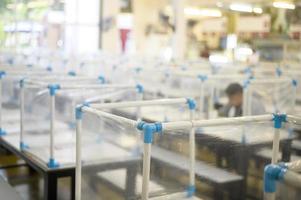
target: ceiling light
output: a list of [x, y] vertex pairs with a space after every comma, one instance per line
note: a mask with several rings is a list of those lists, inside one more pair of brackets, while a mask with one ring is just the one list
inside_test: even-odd
[[254, 7], [253, 10], [254, 13], [258, 14], [262, 14], [263, 13], [263, 9], [259, 7]]
[[275, 1], [274, 3], [273, 1], [273, 6], [277, 8], [290, 9], [295, 9], [296, 6], [292, 3], [288, 2], [280, 1]]
[[185, 11], [184, 9], [185, 14], [189, 16], [193, 16], [198, 17], [196, 16], [207, 17], [221, 17], [222, 15], [221, 11], [217, 9], [203, 9], [189, 8], [185, 8]]
[[234, 4], [230, 4], [230, 10], [242, 12], [249, 12], [249, 13], [253, 12], [253, 9], [251, 5], [247, 4], [233, 3]]

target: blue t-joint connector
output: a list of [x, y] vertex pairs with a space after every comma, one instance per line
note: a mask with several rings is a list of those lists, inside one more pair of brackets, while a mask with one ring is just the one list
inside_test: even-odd
[[292, 81], [292, 85], [296, 87], [297, 87], [298, 83], [298, 81], [294, 79]]
[[196, 189], [194, 185], [189, 185], [187, 188], [187, 197], [190, 198], [194, 196]]
[[137, 84], [136, 87], [138, 93], [143, 93], [144, 92], [144, 88], [141, 84]]
[[194, 110], [196, 108], [196, 104], [194, 100], [190, 98], [187, 99], [187, 103], [188, 105], [190, 110]]
[[22, 150], [29, 149], [29, 146], [23, 142], [20, 142], [20, 149]]
[[19, 80], [19, 84], [20, 88], [23, 88], [24, 86], [25, 78], [23, 78]]
[[6, 74], [6, 72], [4, 71], [0, 71], [0, 79], [2, 79]]
[[56, 92], [56, 91], [60, 89], [60, 85], [58, 84], [52, 84], [48, 85], [49, 92], [51, 96], [55, 96]]
[[68, 74], [70, 76], [76, 76], [76, 75], [75, 71], [69, 71]]
[[81, 120], [82, 118], [82, 113], [83, 115], [82, 108], [86, 106], [89, 107], [89, 103], [87, 102], [84, 103], [76, 107], [75, 114], [76, 120]]
[[142, 121], [138, 123], [137, 128], [139, 130], [143, 130], [144, 136], [144, 143], [151, 144], [153, 140], [153, 134], [156, 133], [162, 133], [162, 124], [158, 122], [156, 123], [146, 123]]
[[0, 136], [5, 136], [7, 134], [5, 130], [1, 128], [0, 129]]
[[274, 128], [279, 129], [282, 127], [282, 122], [286, 122], [287, 121], [286, 118], [287, 117], [286, 114], [274, 114], [273, 120], [274, 122]]
[[197, 78], [203, 82], [207, 80], [208, 78], [208, 76], [206, 75], [198, 75]]
[[98, 80], [99, 80], [101, 84], [105, 84], [106, 81], [104, 76], [100, 75], [99, 77], [98, 75]]
[[278, 165], [274, 165], [270, 164], [271, 165], [267, 165], [264, 170], [264, 192], [267, 193], [274, 193], [276, 190], [276, 182], [279, 181], [283, 180], [285, 174], [287, 170], [286, 168], [282, 168], [282, 167]]
[[58, 168], [59, 167], [59, 163], [53, 158], [50, 158], [48, 163], [47, 164], [48, 167], [51, 168]]
[[282, 71], [278, 66], [276, 70], [276, 75], [280, 77], [282, 75]]

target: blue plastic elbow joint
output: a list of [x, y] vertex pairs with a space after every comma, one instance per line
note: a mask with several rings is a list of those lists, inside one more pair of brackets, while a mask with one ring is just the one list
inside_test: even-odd
[[105, 77], [100, 75], [98, 78], [98, 80], [99, 80], [101, 84], [105, 84], [106, 82]]
[[55, 96], [56, 92], [56, 91], [60, 89], [60, 85], [58, 84], [52, 84], [48, 85], [49, 92], [51, 96]]
[[190, 110], [194, 110], [196, 108], [196, 104], [194, 100], [190, 98], [188, 98], [187, 101], [188, 106]]
[[286, 117], [287, 118], [286, 114], [274, 114], [273, 120], [274, 122], [274, 128], [279, 129], [282, 127], [282, 123], [287, 121]]
[[276, 190], [276, 185], [277, 181], [279, 181], [283, 180], [285, 174], [287, 170], [287, 169], [278, 165], [274, 165], [270, 164], [271, 165], [267, 165], [264, 170], [264, 192], [267, 193], [274, 193]]
[[189, 185], [187, 188], [187, 197], [190, 198], [194, 196], [195, 192], [196, 189], [194, 185]]
[[5, 136], [7, 134], [5, 130], [1, 128], [0, 129], [0, 136]]
[[86, 106], [87, 107], [88, 107], [91, 105], [87, 102], [84, 103], [80, 105], [75, 108], [75, 116], [76, 120], [81, 120], [82, 119], [83, 111], [82, 113], [82, 108]]
[[4, 71], [0, 71], [0, 79], [2, 79], [6, 74], [6, 72]]
[[69, 71], [68, 74], [70, 76], [76, 76], [76, 73], [73, 71]]
[[136, 87], [138, 93], [143, 93], [144, 92], [144, 88], [141, 84], [137, 84]]

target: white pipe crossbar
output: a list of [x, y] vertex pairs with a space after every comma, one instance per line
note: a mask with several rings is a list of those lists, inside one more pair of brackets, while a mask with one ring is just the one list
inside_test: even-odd
[[284, 182], [290, 185], [298, 188], [301, 189], [301, 175], [297, 173], [290, 170], [287, 170], [284, 176]]
[[100, 104], [91, 104], [90, 107], [98, 109], [119, 108], [136, 107], [140, 106], [140, 107], [144, 106], [169, 105], [174, 105], [183, 104], [187, 102], [187, 99], [183, 98], [176, 98], [174, 99], [166, 99], [154, 100], [138, 101], [120, 102], [116, 103]]

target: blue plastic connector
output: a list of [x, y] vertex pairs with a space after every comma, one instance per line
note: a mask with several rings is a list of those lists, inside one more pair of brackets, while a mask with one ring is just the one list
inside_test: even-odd
[[282, 71], [278, 66], [276, 70], [276, 74], [278, 77], [282, 76], [283, 72]]
[[187, 188], [187, 197], [190, 198], [194, 196], [196, 189], [194, 185], [189, 185]]
[[162, 124], [158, 122], [156, 123], [146, 123], [142, 121], [138, 123], [137, 128], [139, 130], [143, 130], [144, 136], [144, 143], [151, 144], [153, 140], [153, 134], [156, 133], [162, 133]]
[[59, 163], [53, 158], [50, 158], [48, 163], [47, 164], [48, 167], [53, 169], [54, 168], [58, 168], [59, 167]]
[[188, 105], [190, 110], [194, 110], [196, 108], [196, 104], [194, 100], [190, 98], [187, 99], [187, 103]]
[[78, 120], [82, 119], [82, 113], [83, 115], [82, 111], [82, 108], [86, 106], [87, 107], [89, 107], [91, 105], [87, 102], [84, 103], [76, 107], [75, 113], [75, 117], [77, 121]]
[[274, 128], [278, 129], [282, 128], [282, 123], [287, 121], [287, 117], [286, 114], [274, 114], [273, 120], [274, 122]]
[[34, 66], [32, 64], [28, 64], [26, 65], [28, 68], [32, 68]]
[[29, 146], [23, 142], [20, 142], [20, 149], [22, 150], [29, 149]]
[[287, 169], [282, 167], [278, 165], [274, 165], [270, 164], [271, 165], [267, 165], [264, 170], [264, 192], [269, 193], [274, 193], [276, 190], [276, 182], [279, 181], [283, 180], [285, 174], [287, 170]]
[[49, 92], [51, 96], [55, 96], [56, 92], [56, 91], [60, 89], [60, 85], [58, 84], [52, 84], [48, 85]]
[[136, 87], [138, 93], [143, 93], [144, 92], [144, 88], [141, 84], [137, 84]]
[[23, 78], [19, 80], [19, 84], [20, 88], [23, 88], [24, 86], [25, 78]]
[[6, 74], [6, 72], [4, 71], [0, 71], [0, 79], [2, 79]]
[[298, 83], [298, 81], [294, 79], [292, 81], [292, 85], [296, 87], [297, 87]]
[[101, 84], [105, 84], [106, 82], [105, 77], [101, 75], [98, 77], [98, 81], [99, 80]]
[[141, 67], [137, 67], [136, 66], [135, 71], [137, 74], [141, 72], [142, 70], [142, 68]]
[[245, 80], [243, 84], [243, 88], [245, 89], [249, 86], [250, 82], [250, 79], [246, 79], [248, 80]]
[[208, 76], [206, 75], [198, 75], [197, 78], [203, 82], [207, 80], [208, 80]]
[[0, 136], [5, 136], [7, 134], [5, 130], [1, 128], [0, 129]]
[[70, 76], [76, 76], [76, 72], [74, 71], [69, 71], [68, 74]]

